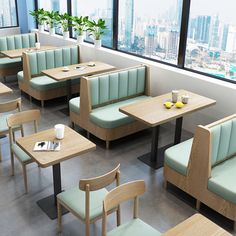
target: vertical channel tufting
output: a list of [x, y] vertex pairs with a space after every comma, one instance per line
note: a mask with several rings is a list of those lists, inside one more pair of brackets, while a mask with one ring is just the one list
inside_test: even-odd
[[233, 156], [231, 155], [236, 154], [236, 119], [233, 119], [232, 122], [232, 128], [230, 142], [228, 153], [229, 156]]
[[7, 38], [5, 37], [0, 37], [0, 51], [8, 50], [7, 43]]
[[62, 67], [63, 65], [62, 53], [62, 49], [56, 49], [54, 52], [55, 63], [56, 67]]
[[14, 50], [15, 48], [14, 36], [7, 36], [7, 47], [8, 49], [6, 50]]
[[142, 66], [144, 67], [138, 68], [138, 86], [137, 93], [144, 93], [145, 87], [146, 70], [146, 67]]
[[110, 83], [110, 88], [109, 86], [110, 93], [109, 97], [110, 101], [115, 100], [119, 98], [119, 73], [115, 72], [116, 73], [113, 73], [109, 75]]
[[217, 126], [216, 126], [212, 128], [211, 129], [211, 151], [212, 149], [211, 164], [214, 165], [217, 161], [218, 151], [219, 147], [220, 139], [221, 126], [219, 125]]
[[38, 73], [37, 60], [36, 53], [29, 53], [28, 56], [30, 68], [31, 75], [37, 75]]
[[22, 48], [22, 39], [21, 35], [18, 35], [14, 37], [15, 44], [15, 48], [18, 49]]
[[29, 48], [30, 46], [29, 37], [26, 35], [22, 35], [22, 47], [25, 48]]
[[109, 101], [109, 76], [107, 75], [101, 75], [103, 76], [99, 76], [99, 104], [105, 103]]
[[135, 69], [129, 70], [128, 79], [129, 83], [128, 84], [128, 96], [131, 96], [137, 94], [137, 88], [136, 90], [137, 86], [137, 68]]

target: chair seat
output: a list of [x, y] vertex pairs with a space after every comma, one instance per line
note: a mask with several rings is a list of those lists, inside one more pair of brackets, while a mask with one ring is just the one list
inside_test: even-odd
[[12, 146], [12, 150], [15, 155], [19, 158], [21, 162], [27, 162], [31, 160], [32, 160], [30, 156], [25, 153], [18, 145], [14, 143]]
[[235, 156], [212, 168], [211, 175], [211, 176], [208, 181], [208, 189], [216, 194], [220, 196], [224, 199], [233, 203], [236, 204], [236, 187], [235, 183], [236, 175], [236, 156]]
[[189, 139], [189, 140], [183, 142], [167, 149], [165, 152], [165, 164], [166, 164], [173, 169], [179, 173], [183, 175], [186, 175], [187, 173], [187, 169], [190, 156], [191, 149], [192, 145], [193, 139]]
[[[78, 215], [83, 219], [85, 219], [85, 192], [80, 190], [77, 186], [74, 188], [70, 189], [57, 195], [57, 197], [62, 203], [64, 205], [70, 208], [71, 209]], [[99, 216], [102, 216], [103, 208], [103, 200], [105, 196], [108, 192], [105, 188], [99, 190], [90, 192], [90, 218], [91, 220]]]
[[132, 219], [132, 220], [118, 227], [107, 233], [107, 236], [133, 236], [131, 235], [140, 236], [160, 236], [161, 234], [160, 232], [153, 228], [152, 227], [141, 220], [139, 219]]
[[12, 59], [7, 57], [3, 57], [1, 58], [0, 56], [0, 69], [2, 69], [13, 68], [21, 65], [22, 64], [21, 59], [22, 58], [16, 58]]
[[70, 111], [74, 112], [78, 114], [80, 114], [80, 97], [74, 97], [76, 98], [72, 98], [69, 102], [69, 107]]
[[90, 120], [97, 125], [103, 128], [115, 128], [124, 125], [134, 122], [134, 119], [120, 112], [119, 109], [120, 107], [135, 103], [136, 102], [148, 99], [149, 98], [151, 98], [147, 96], [142, 95], [144, 96], [140, 96], [122, 101], [104, 106], [95, 109], [94, 108], [90, 114]]

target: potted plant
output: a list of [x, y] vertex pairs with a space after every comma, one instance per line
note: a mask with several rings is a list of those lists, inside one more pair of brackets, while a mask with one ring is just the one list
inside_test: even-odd
[[98, 19], [98, 21], [88, 21], [88, 30], [90, 33], [90, 35], [92, 35], [94, 40], [94, 44], [95, 48], [100, 48], [101, 46], [101, 38], [104, 33], [104, 30], [107, 28], [105, 24], [105, 20], [101, 19]]
[[38, 28], [40, 32], [43, 32], [44, 30], [44, 24], [47, 19], [45, 15], [45, 12], [43, 8], [33, 11], [30, 11], [30, 15], [34, 17], [35, 20], [38, 24]]
[[55, 33], [55, 27], [58, 23], [60, 20], [59, 12], [57, 11], [50, 11], [52, 12], [47, 11], [46, 10], [45, 15], [47, 18], [46, 22], [49, 28], [49, 31], [50, 35], [54, 35]]
[[75, 16], [73, 17], [72, 18], [72, 19], [74, 30], [75, 31], [77, 36], [77, 40], [78, 44], [81, 44], [83, 41], [84, 37], [84, 33], [87, 29], [88, 25], [88, 16], [82, 17], [84, 16], [77, 17], [79, 16]]
[[72, 19], [72, 17], [67, 13], [66, 13], [59, 15], [60, 17], [60, 22], [62, 29], [63, 33], [63, 37], [64, 39], [68, 39], [69, 37], [69, 26], [72, 26], [72, 24], [70, 24], [70, 23]]

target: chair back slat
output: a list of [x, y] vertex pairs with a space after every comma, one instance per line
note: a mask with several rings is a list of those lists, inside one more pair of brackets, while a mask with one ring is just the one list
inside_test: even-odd
[[37, 122], [40, 118], [40, 111], [38, 110], [27, 110], [29, 111], [24, 111], [14, 114], [10, 115], [7, 119], [7, 123], [9, 128], [13, 127], [14, 126], [18, 126], [26, 123], [33, 122]]
[[21, 98], [17, 98], [17, 99], [1, 103], [0, 104], [0, 113], [12, 111], [18, 109], [19, 112], [21, 109]]
[[103, 188], [109, 185], [114, 182], [117, 178], [117, 175], [119, 175], [120, 167], [120, 163], [117, 167], [108, 173], [94, 178], [86, 179], [81, 179], [79, 183], [79, 188], [84, 191], [86, 191], [86, 186], [90, 185], [89, 186], [89, 191], [95, 191], [99, 189]]
[[131, 199], [134, 199], [145, 192], [145, 182], [142, 180], [137, 180], [139, 181], [135, 181], [124, 184], [117, 187], [111, 191], [107, 194], [104, 200], [104, 212], [106, 213], [112, 209], [116, 207], [121, 203]]

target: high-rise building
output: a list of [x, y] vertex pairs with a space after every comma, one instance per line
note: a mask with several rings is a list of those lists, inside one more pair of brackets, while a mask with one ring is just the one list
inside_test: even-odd
[[167, 52], [168, 58], [176, 58], [178, 45], [178, 37], [179, 35], [177, 31], [172, 31], [168, 32], [168, 37], [167, 50], [166, 48]]
[[177, 0], [177, 28], [180, 29], [182, 16], [182, 8], [183, 0]]
[[156, 46], [157, 27], [158, 26], [154, 26], [148, 25], [150, 26], [147, 26], [145, 33], [145, 52], [146, 56], [152, 56], [154, 54]]
[[221, 49], [225, 51], [226, 49], [228, 36], [229, 30], [229, 25], [228, 24], [224, 24], [222, 38], [221, 45]]
[[125, 44], [127, 49], [130, 49], [132, 44], [132, 39], [134, 27], [134, 0], [126, 0], [126, 4], [125, 5], [126, 9], [125, 16]]
[[211, 34], [210, 43], [210, 47], [218, 48], [219, 46], [219, 24], [220, 26], [219, 16], [217, 15], [213, 17], [211, 28]]
[[196, 29], [195, 33], [194, 38], [197, 42], [207, 44], [209, 43], [209, 37], [211, 21], [211, 16], [198, 16], [196, 20]]

